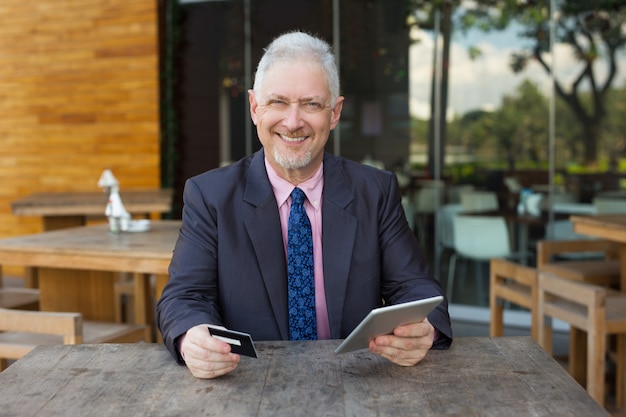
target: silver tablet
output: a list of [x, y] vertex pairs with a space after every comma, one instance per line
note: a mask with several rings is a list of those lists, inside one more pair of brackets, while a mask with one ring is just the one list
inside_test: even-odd
[[418, 322], [422, 320], [443, 300], [443, 296], [436, 296], [429, 298], [373, 309], [349, 335], [334, 351], [338, 354], [366, 348], [371, 340], [378, 336], [392, 333], [393, 329], [401, 325]]

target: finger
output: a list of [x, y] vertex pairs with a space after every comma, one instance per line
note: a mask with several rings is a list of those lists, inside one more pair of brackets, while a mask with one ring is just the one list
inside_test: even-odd
[[[197, 378], [208, 379], [216, 378], [231, 372], [236, 369], [239, 363], [239, 360], [227, 361], [210, 361], [198, 360], [193, 358], [188, 362], [186, 363], [193, 376]], [[231, 354], [235, 357], [240, 355]]]
[[[424, 358], [429, 350], [426, 346], [418, 347], [420, 346], [410, 349], [394, 347], [399, 343], [395, 340], [390, 344], [378, 344], [376, 340], [370, 342], [369, 348], [373, 353], [377, 354], [394, 363], [403, 366], [413, 366]], [[403, 340], [400, 344], [405, 343]], [[404, 344], [405, 348], [408, 345]]]
[[240, 356], [232, 353], [230, 345], [211, 336], [206, 325], [201, 325], [193, 328], [188, 331], [182, 341], [181, 346], [181, 352], [187, 366], [195, 377], [202, 378], [214, 378], [225, 374], [234, 370], [237, 366], [240, 360]]

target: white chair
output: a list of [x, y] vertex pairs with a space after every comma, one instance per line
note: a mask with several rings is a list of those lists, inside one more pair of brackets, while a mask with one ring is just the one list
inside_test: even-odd
[[443, 192], [443, 186], [433, 182], [432, 184], [423, 186], [416, 191], [414, 202], [416, 232], [421, 243], [425, 246], [427, 241], [429, 225], [431, 224], [434, 218], [436, 208], [443, 200], [442, 194]]
[[480, 262], [485, 263], [494, 258], [501, 258], [518, 259], [522, 257], [523, 253], [514, 253], [511, 248], [509, 229], [503, 217], [460, 214], [456, 214], [453, 221], [454, 233], [454, 252], [450, 258], [448, 272], [447, 288], [446, 293], [448, 300], [452, 301], [456, 271], [456, 265], [459, 259], [463, 259], [475, 262], [480, 300], [486, 299], [488, 293], [484, 287], [484, 281], [479, 274]]
[[440, 243], [442, 247], [449, 249], [454, 249], [454, 218], [459, 214], [463, 212], [463, 207], [459, 204], [443, 204], [437, 214], [437, 218], [440, 234]]
[[[553, 206], [562, 205], [577, 204], [578, 200], [578, 195], [573, 193], [561, 192], [555, 192], [551, 197], [549, 192], [541, 192], [545, 196], [541, 201], [540, 205], [542, 210], [547, 211]], [[538, 189], [534, 191], [539, 192]]]
[[595, 197], [592, 202], [595, 208], [595, 214], [615, 214], [626, 213], [626, 199], [615, 198], [601, 197]]
[[464, 211], [471, 212], [490, 211], [499, 209], [499, 205], [496, 193], [491, 191], [485, 191], [476, 190], [472, 191], [465, 191], [460, 194], [460, 201]]
[[409, 197], [403, 196], [401, 201], [405, 214], [408, 223], [411, 230], [415, 231], [415, 207], [413, 203]]
[[447, 186], [446, 185], [445, 192], [446, 203], [451, 204], [460, 204], [461, 200], [461, 194], [465, 192], [469, 192], [474, 190], [475, 186], [471, 184], [460, 184]]
[[461, 204], [443, 204], [435, 216], [437, 216], [436, 220], [439, 228], [439, 242], [438, 249], [442, 252], [445, 250], [454, 250], [454, 217], [463, 211]]
[[546, 224], [545, 232], [546, 239], [553, 240], [571, 240], [590, 239], [594, 239], [590, 236], [574, 233], [573, 224], [570, 219], [560, 219], [551, 221]]

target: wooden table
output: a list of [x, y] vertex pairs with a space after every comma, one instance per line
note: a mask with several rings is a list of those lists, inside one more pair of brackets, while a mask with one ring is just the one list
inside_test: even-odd
[[151, 230], [147, 232], [110, 234], [107, 224], [70, 228], [0, 240], [0, 265], [10, 265], [25, 266], [35, 273], [40, 291], [40, 309], [50, 311], [72, 311], [81, 312], [86, 320], [114, 321], [113, 285], [117, 275], [121, 272], [134, 274], [135, 314], [136, 323], [151, 325], [151, 294], [149, 290], [149, 274], [157, 275], [157, 298], [168, 279], [168, 268], [181, 223], [180, 221], [151, 221]]
[[[13, 214], [19, 216], [42, 216], [43, 220], [44, 230], [48, 231], [63, 228], [85, 225], [88, 218], [94, 216], [103, 217], [108, 198], [108, 194], [102, 192], [62, 192], [36, 193], [23, 198], [12, 203]], [[152, 213], [163, 213], [171, 211], [173, 194], [173, 189], [155, 189], [153, 190], [121, 190], [120, 195], [127, 211], [132, 214], [148, 217]]]
[[162, 344], [40, 346], [0, 374], [0, 405], [3, 415], [56, 417], [74, 415], [121, 416], [269, 416], [273, 417], [322, 416], [508, 416], [609, 416], [607, 412], [548, 355], [529, 337], [482, 338], [457, 338], [448, 351], [431, 351], [421, 363], [414, 367], [400, 367], [366, 351], [336, 356], [337, 340], [296, 342], [257, 342], [258, 359], [243, 357], [237, 370], [216, 380], [195, 379], [185, 367], [177, 365]]

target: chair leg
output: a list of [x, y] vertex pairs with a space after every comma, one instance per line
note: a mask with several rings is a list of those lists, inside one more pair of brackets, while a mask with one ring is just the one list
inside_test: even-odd
[[504, 305], [503, 301], [497, 298], [494, 294], [490, 294], [490, 337], [498, 337], [503, 336], [504, 332], [503, 319], [504, 309]]
[[[539, 339], [538, 341], [540, 345], [548, 354], [552, 356], [553, 352], [553, 345], [552, 336], [553, 329], [552, 322], [552, 318], [544, 315], [542, 309], [539, 313], [539, 324], [538, 333]], [[540, 299], [539, 306], [540, 306], [544, 303]]]
[[478, 282], [476, 283], [478, 295], [478, 302], [481, 306], [486, 299], [488, 303], [488, 292], [485, 283], [485, 277], [483, 274], [485, 265], [485, 261], [480, 261], [476, 260], [475, 263], [476, 274], [475, 278]]
[[587, 382], [586, 387], [591, 397], [602, 406], [604, 407], [605, 397], [605, 373], [606, 335], [604, 332], [600, 331], [596, 333], [592, 332], [587, 332]]
[[618, 334], [617, 338], [616, 376], [616, 407], [623, 410], [626, 406], [626, 334]]
[[587, 374], [586, 358], [588, 358], [588, 340], [586, 332], [572, 326], [570, 326], [568, 365], [570, 375], [581, 385], [586, 386], [588, 380], [591, 376]]

